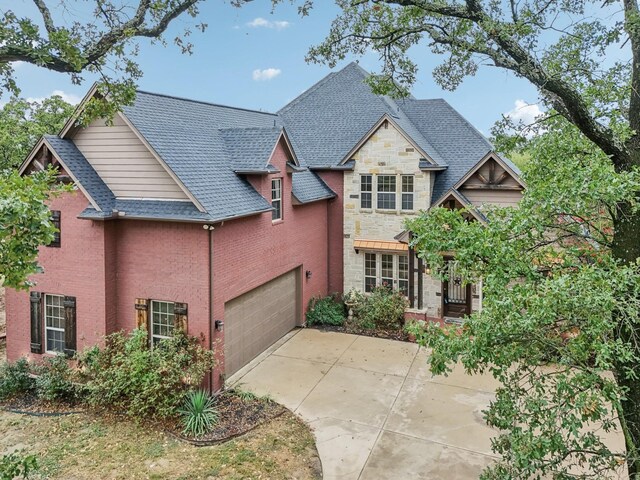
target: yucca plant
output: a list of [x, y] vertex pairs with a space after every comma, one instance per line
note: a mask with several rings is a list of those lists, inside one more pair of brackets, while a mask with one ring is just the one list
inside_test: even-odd
[[182, 418], [183, 432], [186, 436], [200, 437], [211, 430], [218, 420], [218, 412], [215, 406], [215, 400], [209, 393], [204, 390], [197, 390], [188, 392], [183, 406], [179, 411]]

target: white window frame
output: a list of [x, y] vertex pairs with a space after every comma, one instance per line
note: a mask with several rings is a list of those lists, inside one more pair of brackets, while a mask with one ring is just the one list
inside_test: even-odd
[[[402, 174], [400, 180], [400, 204], [399, 206], [401, 211], [409, 212], [415, 210], [415, 175], [408, 175]], [[406, 192], [404, 190], [404, 183], [405, 179], [411, 179], [411, 190]], [[405, 198], [410, 198], [411, 202], [411, 208], [404, 208], [404, 204]]]
[[[408, 282], [409, 278], [408, 263], [408, 255], [384, 252], [369, 251], [365, 253], [363, 265], [364, 269], [363, 284], [363, 292], [368, 293], [366, 287], [366, 279], [375, 278], [367, 274], [367, 268], [366, 261], [368, 255], [374, 255], [376, 264], [375, 285], [377, 287], [382, 285], [383, 281], [387, 281], [390, 277], [382, 277], [382, 263], [384, 254], [392, 257], [392, 269], [393, 275], [392, 282], [390, 286], [393, 290], [401, 291], [400, 282], [406, 282], [408, 295]], [[406, 278], [400, 278], [400, 258], [403, 257], [407, 259], [406, 266], [407, 264]]]
[[[379, 263], [377, 254], [373, 252], [365, 252], [364, 259], [364, 272], [363, 287], [363, 291], [367, 293], [367, 279], [373, 279], [373, 288], [378, 285], [378, 267]], [[373, 256], [373, 260], [375, 263], [374, 270], [375, 268], [374, 276], [371, 276], [368, 272], [367, 264], [367, 260], [369, 256]]]
[[[360, 174], [360, 209], [368, 211], [374, 209], [374, 193], [373, 188], [375, 176], [372, 174]], [[370, 190], [363, 190], [363, 181], [367, 176], [369, 180], [368, 185]], [[364, 195], [369, 195], [369, 207], [363, 206], [363, 201]]]
[[[376, 176], [376, 209], [386, 211], [398, 211], [398, 202], [397, 204], [398, 196], [398, 179], [396, 174], [380, 174]], [[387, 177], [393, 179], [394, 187], [394, 191], [380, 191], [380, 182], [383, 177]], [[393, 199], [393, 208], [385, 208], [380, 206], [380, 202], [381, 194], [388, 195]]]
[[283, 219], [282, 191], [282, 184], [283, 186], [282, 178], [273, 178], [271, 181], [271, 205], [275, 208], [277, 202], [277, 209], [272, 211], [272, 222], [277, 222]]
[[[158, 342], [165, 339], [171, 339], [175, 330], [175, 302], [160, 300], [153, 300], [150, 301], [149, 336], [150, 346], [152, 347]], [[154, 331], [155, 319], [155, 313], [170, 320], [168, 324], [156, 323], [160, 326], [167, 326], [170, 330], [171, 335], [156, 334]], [[161, 304], [173, 306], [173, 312], [168, 312], [158, 311], [154, 310], [159, 307]]]
[[[65, 329], [64, 327], [66, 322], [64, 304], [64, 295], [49, 294], [45, 294], [44, 305], [44, 332], [45, 352], [49, 354], [60, 354], [64, 352], [65, 344]], [[49, 350], [48, 331], [58, 332], [62, 332], [63, 338], [62, 340], [63, 344], [61, 350]], [[54, 319], [59, 320], [59, 324], [63, 325], [63, 327], [54, 327], [49, 325], [49, 319]], [[49, 308], [53, 309], [54, 308], [58, 310], [58, 315], [49, 315]], [[53, 298], [59, 299], [60, 303], [56, 305], [49, 304]]]

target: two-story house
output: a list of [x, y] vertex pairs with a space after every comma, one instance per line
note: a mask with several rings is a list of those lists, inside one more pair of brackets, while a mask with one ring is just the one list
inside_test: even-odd
[[[443, 100], [393, 99], [373, 94], [364, 82], [367, 73], [354, 63], [339, 71], [332, 73], [274, 114], [143, 92], [108, 125], [100, 119], [83, 128], [71, 119], [58, 135], [41, 138], [21, 168], [25, 174], [51, 164], [58, 167], [61, 177], [73, 183], [77, 191], [52, 200], [50, 206], [61, 233], [53, 244], [41, 248], [39, 259], [44, 271], [31, 278], [36, 283], [30, 292], [7, 291], [7, 353], [10, 360], [64, 352], [70, 354], [117, 330], [146, 327], [151, 345], [181, 328], [201, 337], [216, 353], [221, 363], [209, 382], [214, 388], [293, 328], [302, 324], [310, 297], [355, 289], [366, 291], [384, 282], [404, 292], [410, 300], [409, 316], [436, 319], [461, 317], [481, 305], [481, 286], [463, 286], [452, 262], [449, 280], [437, 281], [409, 248], [403, 220], [437, 204], [451, 208], [470, 207], [471, 215], [483, 222], [482, 204], [516, 205], [524, 187], [516, 167], [493, 152], [491, 144]], [[92, 88], [79, 108], [97, 92]]]

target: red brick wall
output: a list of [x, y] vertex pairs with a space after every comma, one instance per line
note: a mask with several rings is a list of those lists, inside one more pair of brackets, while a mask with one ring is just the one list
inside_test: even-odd
[[336, 292], [343, 293], [343, 236], [344, 232], [343, 225], [343, 173], [339, 171], [326, 171], [318, 173], [325, 182], [338, 196], [334, 199], [329, 201], [327, 205], [328, 211], [328, 231], [329, 253], [329, 278], [328, 291], [331, 293]]
[[117, 279], [116, 307], [117, 305], [116, 329], [132, 330], [136, 327], [134, 303], [136, 298], [141, 298], [188, 303], [188, 333], [195, 336], [204, 335], [208, 346], [208, 312], [209, 308], [208, 279], [208, 233], [199, 224], [129, 220], [119, 220], [117, 226], [117, 257], [116, 261]]
[[[105, 333], [105, 287], [104, 224], [77, 219], [77, 215], [86, 208], [89, 201], [78, 191], [73, 193], [67, 193], [51, 201], [51, 209], [61, 211], [61, 248], [40, 247], [39, 262], [44, 268], [44, 273], [35, 275], [31, 278], [37, 285], [31, 290], [48, 293], [73, 296], [77, 297], [77, 311], [78, 333], [77, 344], [79, 349], [97, 343]], [[30, 305], [28, 292], [6, 289], [7, 327], [7, 356], [9, 360], [15, 360], [21, 356], [40, 357], [30, 354]]]
[[[62, 210], [62, 245], [61, 249], [41, 247], [40, 259], [46, 273], [33, 277], [38, 283], [35, 291], [77, 296], [78, 349], [95, 344], [106, 334], [122, 329], [129, 330], [135, 327], [135, 298], [146, 298], [188, 303], [189, 334], [204, 336], [208, 346], [209, 319], [209, 273], [208, 232], [198, 224], [144, 221], [121, 219], [103, 222], [94, 222], [75, 218], [87, 205], [87, 200], [79, 192], [52, 201], [52, 209]], [[302, 316], [311, 297], [342, 290], [342, 200], [321, 201], [306, 205], [292, 205], [291, 174], [286, 172], [287, 155], [281, 144], [274, 153], [271, 163], [282, 172], [276, 176], [283, 178], [283, 221], [272, 223], [271, 212], [217, 224], [213, 233], [214, 269], [214, 319], [224, 320], [224, 303], [280, 275], [297, 268], [302, 270]], [[12, 360], [29, 353], [29, 293], [7, 290], [7, 309], [8, 357]], [[272, 176], [249, 178], [266, 199], [270, 199]], [[338, 194], [342, 193], [342, 172], [330, 172], [322, 176]], [[223, 368], [223, 332], [216, 332], [213, 339]], [[303, 274], [307, 270], [313, 272], [309, 280]], [[217, 371], [214, 386], [220, 387]]]
[[[305, 205], [292, 206], [291, 187], [292, 175], [286, 172], [286, 154], [280, 145], [274, 153], [271, 163], [280, 170], [281, 174], [258, 177], [253, 175], [249, 180], [265, 198], [270, 199], [271, 179], [278, 177], [283, 178], [283, 218], [281, 222], [272, 223], [270, 212], [217, 225], [213, 234], [214, 238], [214, 319], [224, 320], [224, 303], [278, 276], [298, 267], [302, 268], [302, 306], [305, 312], [309, 299], [313, 296], [326, 294], [328, 281], [327, 242], [327, 201], [320, 201]], [[307, 269], [313, 273], [310, 279], [306, 279], [304, 273]], [[217, 339], [221, 339], [223, 334], [216, 332]]]

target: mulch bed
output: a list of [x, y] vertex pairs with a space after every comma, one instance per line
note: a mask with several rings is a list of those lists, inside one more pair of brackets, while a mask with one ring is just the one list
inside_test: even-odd
[[351, 334], [394, 340], [403, 341], [409, 341], [409, 335], [402, 329], [395, 330], [375, 329], [369, 329], [353, 325], [334, 326], [322, 325], [308, 327], [313, 328], [323, 331], [328, 331]]
[[86, 409], [81, 405], [77, 403], [67, 402], [46, 402], [40, 399], [34, 394], [27, 394], [11, 398], [0, 402], [0, 409], [15, 413], [36, 416], [59, 416], [82, 413], [86, 412]]
[[[217, 394], [216, 407], [219, 414], [218, 422], [212, 431], [203, 437], [195, 438], [186, 437], [182, 433], [182, 427], [178, 418], [163, 423], [157, 426], [171, 436], [179, 440], [198, 446], [207, 446], [221, 443], [244, 434], [273, 419], [287, 412], [286, 408], [279, 404], [266, 398], [249, 396], [243, 398], [236, 391], [230, 390]], [[95, 413], [104, 418], [116, 418], [127, 419], [120, 413], [109, 411], [96, 412], [85, 408], [80, 403], [58, 402], [45, 402], [39, 399], [33, 393], [0, 401], [0, 409], [14, 413], [35, 416], [60, 416], [83, 413]]]
[[234, 391], [230, 390], [221, 393], [216, 396], [216, 407], [219, 413], [218, 422], [212, 431], [203, 437], [195, 438], [185, 437], [182, 433], [182, 428], [177, 421], [166, 425], [166, 432], [179, 439], [197, 446], [208, 446], [223, 442], [248, 432], [268, 421], [285, 413], [287, 409], [281, 405], [268, 399], [259, 397], [243, 398]]

